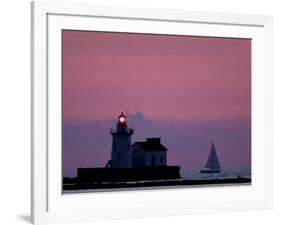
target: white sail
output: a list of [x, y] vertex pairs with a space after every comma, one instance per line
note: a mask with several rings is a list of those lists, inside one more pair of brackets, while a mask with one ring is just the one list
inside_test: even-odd
[[212, 144], [210, 154], [207, 162], [205, 168], [216, 170], [221, 170], [220, 164], [217, 156], [214, 143], [212, 141]]

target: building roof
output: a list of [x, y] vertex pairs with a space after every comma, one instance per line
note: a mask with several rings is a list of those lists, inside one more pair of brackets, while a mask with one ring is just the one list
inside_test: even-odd
[[164, 146], [161, 144], [160, 139], [160, 138], [147, 138], [146, 141], [139, 142], [135, 142], [132, 146], [137, 145], [145, 151], [167, 151], [168, 149]]

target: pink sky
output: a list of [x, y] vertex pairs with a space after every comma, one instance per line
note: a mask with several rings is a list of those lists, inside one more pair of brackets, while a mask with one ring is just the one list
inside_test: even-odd
[[200, 37], [151, 35], [119, 33], [91, 32], [63, 31], [63, 68], [64, 120], [95, 120], [113, 118], [118, 113], [127, 109], [131, 112], [143, 112], [149, 120], [204, 120], [229, 119], [249, 117], [251, 110], [251, 41], [246, 39], [206, 38]]
[[161, 141], [168, 149], [168, 164], [180, 166], [187, 169], [204, 167], [210, 150], [212, 140], [214, 140], [222, 167], [250, 167], [251, 163], [251, 40], [247, 39], [214, 38], [200, 37], [94, 32], [63, 31], [63, 160], [64, 176], [74, 176], [78, 167], [104, 167], [110, 156], [111, 140], [109, 129], [116, 124], [111, 122], [123, 111], [129, 110], [130, 125], [136, 130], [133, 136], [133, 142], [143, 140], [147, 137], [161, 137]]

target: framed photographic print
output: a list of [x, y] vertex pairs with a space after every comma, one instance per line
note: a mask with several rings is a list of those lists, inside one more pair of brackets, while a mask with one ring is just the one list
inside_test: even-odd
[[42, 223], [174, 215], [203, 212], [213, 212], [267, 208], [272, 206], [273, 119], [272, 64], [272, 18], [268, 16], [242, 15], [171, 10], [122, 7], [66, 3], [40, 2], [32, 2], [33, 43], [32, 52], [32, 200], [32, 219], [35, 224]]

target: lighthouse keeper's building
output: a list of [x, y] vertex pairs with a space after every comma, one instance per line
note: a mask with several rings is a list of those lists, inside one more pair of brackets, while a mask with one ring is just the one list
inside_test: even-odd
[[158, 166], [164, 166], [168, 163], [167, 162], [166, 156], [167, 148], [161, 144], [160, 139], [161, 138], [147, 138], [146, 141], [140, 142], [136, 142], [131, 146], [132, 162], [132, 166], [135, 167], [140, 167], [145, 166], [143, 167]]

